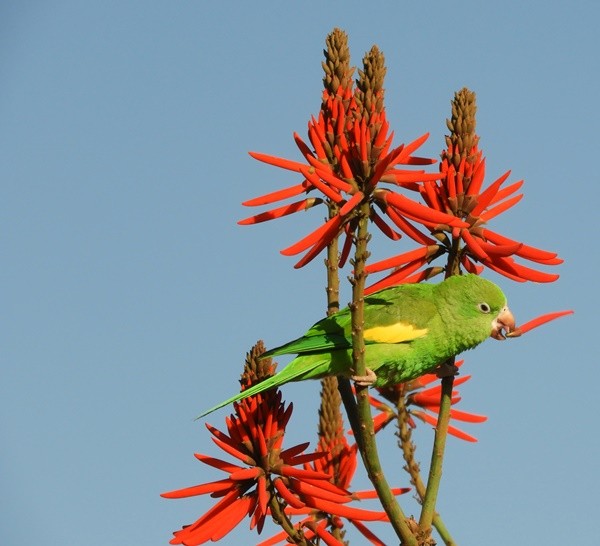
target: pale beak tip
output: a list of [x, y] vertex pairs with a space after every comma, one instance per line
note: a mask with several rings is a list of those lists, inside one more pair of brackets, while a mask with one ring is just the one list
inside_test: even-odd
[[516, 335], [511, 335], [516, 329], [516, 323], [513, 315], [509, 308], [505, 306], [494, 320], [492, 323], [492, 328], [491, 337], [498, 340], [503, 340], [507, 337], [516, 337]]

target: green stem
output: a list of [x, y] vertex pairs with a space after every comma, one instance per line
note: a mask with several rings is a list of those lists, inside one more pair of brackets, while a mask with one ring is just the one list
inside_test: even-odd
[[[427, 484], [419, 525], [423, 531], [430, 529], [433, 519], [442, 472], [442, 467], [450, 415], [450, 410], [454, 376], [447, 376], [442, 379], [442, 388], [440, 406], [437, 423]], [[455, 359], [448, 362], [451, 366]]]
[[293, 524], [287, 516], [276, 495], [271, 490], [271, 496], [269, 504], [273, 520], [284, 529], [292, 543], [303, 546], [315, 546], [314, 543], [307, 539], [304, 535], [301, 530], [295, 528]]
[[[398, 416], [398, 428], [399, 446], [403, 453], [403, 457], [406, 463], [405, 469], [411, 477], [411, 484], [414, 486], [420, 501], [422, 504], [426, 493], [426, 487], [422, 479], [420, 471], [420, 465], [415, 459], [416, 446], [412, 440], [412, 433], [408, 423], [409, 414], [405, 402], [405, 397], [401, 396], [397, 404]], [[442, 539], [447, 546], [457, 546], [454, 540], [447, 529], [439, 514], [436, 511], [433, 516], [433, 524]]]
[[[327, 285], [326, 289], [327, 297], [327, 317], [339, 311], [339, 288], [340, 284], [339, 279], [339, 269], [338, 264], [339, 256], [339, 236], [336, 236], [327, 247], [327, 257], [325, 261], [325, 265], [327, 270]], [[338, 206], [333, 203], [328, 204], [329, 210], [329, 219], [335, 217], [338, 213]]]
[[[359, 424], [358, 429], [353, 428], [355, 436], [360, 439], [359, 447], [364, 464], [370, 479], [397, 535], [401, 539], [403, 546], [417, 546], [417, 540], [409, 527], [405, 516], [389, 486], [383, 472], [377, 450], [375, 435], [368, 394], [368, 387], [356, 386], [357, 408]], [[356, 375], [362, 376], [366, 374], [364, 334], [364, 292], [366, 275], [365, 264], [369, 254], [367, 248], [369, 238], [368, 227], [368, 220], [370, 212], [369, 203], [365, 201], [360, 207], [357, 230], [355, 254], [353, 262], [354, 270], [354, 275], [352, 279], [352, 324], [353, 368]]]

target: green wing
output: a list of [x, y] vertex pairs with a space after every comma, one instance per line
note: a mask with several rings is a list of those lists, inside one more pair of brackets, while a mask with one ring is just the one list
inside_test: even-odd
[[[365, 343], [404, 343], [416, 338], [426, 336], [430, 319], [438, 313], [432, 297], [432, 284], [410, 284], [386, 289], [365, 298], [364, 316], [365, 322]], [[303, 354], [351, 348], [351, 313], [348, 307], [339, 312], [318, 322], [309, 329], [304, 336], [264, 353], [262, 357], [290, 354]]]

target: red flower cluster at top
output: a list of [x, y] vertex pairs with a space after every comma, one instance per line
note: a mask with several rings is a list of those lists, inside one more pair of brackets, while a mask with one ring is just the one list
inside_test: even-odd
[[[522, 180], [503, 187], [510, 174], [509, 170], [484, 189], [485, 169], [485, 160], [478, 146], [479, 137], [474, 133], [474, 94], [464, 88], [456, 94], [453, 105], [453, 119], [447, 121], [453, 132], [447, 139], [448, 145], [442, 154], [440, 166], [440, 180], [428, 180], [408, 188], [419, 192], [429, 210], [446, 213], [465, 222], [462, 226], [450, 224], [442, 228], [430, 222], [420, 222], [430, 233], [425, 233], [406, 219], [401, 230], [422, 247], [369, 265], [365, 268], [370, 274], [393, 268], [392, 273], [369, 288], [368, 293], [396, 284], [420, 281], [442, 272], [444, 268], [430, 266], [418, 272], [438, 257], [454, 253], [458, 256], [457, 268], [451, 274], [458, 274], [460, 266], [470, 273], [480, 274], [483, 268], [477, 262], [506, 277], [518, 282], [530, 281], [546, 283], [556, 281], [559, 276], [534, 269], [517, 262], [515, 257], [544, 266], [560, 265], [562, 261], [556, 253], [538, 249], [502, 235], [486, 227], [489, 221], [512, 207], [522, 199], [523, 193], [517, 193], [523, 184]], [[469, 115], [473, 116], [466, 134], [461, 134], [456, 127]]]
[[380, 181], [403, 187], [415, 187], [425, 181], [432, 182], [444, 175], [398, 168], [399, 165], [415, 166], [434, 164], [435, 160], [417, 157], [412, 154], [427, 140], [427, 134], [406, 145], [391, 148], [394, 133], [388, 133], [389, 125], [383, 105], [383, 90], [377, 90], [367, 105], [362, 90], [340, 86], [335, 93], [324, 90], [322, 107], [317, 119], [313, 117], [308, 125], [308, 137], [313, 150], [296, 133], [293, 138], [307, 163], [299, 162], [258, 153], [250, 153], [252, 157], [272, 165], [297, 172], [304, 177], [302, 183], [244, 202], [245, 206], [268, 205], [300, 194], [318, 191], [323, 197], [310, 197], [240, 220], [241, 225], [253, 224], [288, 215], [327, 202], [330, 212], [328, 221], [296, 243], [281, 251], [283, 255], [294, 255], [307, 251], [295, 267], [302, 267], [314, 258], [342, 231], [346, 236], [339, 263], [344, 264], [349, 254], [356, 225], [357, 211], [363, 203], [370, 202], [369, 217], [385, 235], [395, 240], [401, 237], [380, 214], [378, 209], [385, 214], [392, 224], [401, 229], [405, 226], [406, 218], [440, 229], [447, 227], [459, 229], [468, 227], [467, 223], [453, 215], [418, 203], [397, 192], [377, 187]]

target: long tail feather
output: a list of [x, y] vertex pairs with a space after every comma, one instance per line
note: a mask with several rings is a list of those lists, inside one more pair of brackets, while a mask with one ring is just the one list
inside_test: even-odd
[[223, 401], [211, 408], [205, 411], [195, 418], [195, 421], [219, 409], [232, 403], [236, 402], [278, 386], [281, 380], [278, 376], [279, 376], [281, 372], [266, 379]]
[[311, 355], [311, 357], [303, 356], [294, 360], [278, 373], [252, 386], [209, 409], [200, 414], [195, 420], [199, 419], [225, 406], [270, 389], [298, 379], [318, 378], [322, 376], [327, 369], [327, 357], [323, 358], [318, 355]]

